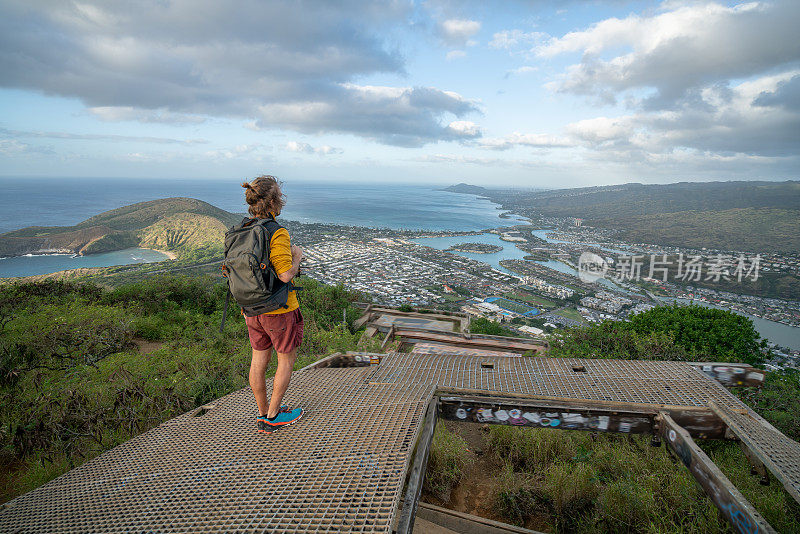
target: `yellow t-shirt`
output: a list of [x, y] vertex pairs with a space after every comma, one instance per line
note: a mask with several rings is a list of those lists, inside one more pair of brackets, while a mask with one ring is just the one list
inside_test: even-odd
[[[292, 260], [290, 238], [287, 230], [283, 228], [279, 228], [273, 235], [270, 242], [270, 261], [277, 275], [279, 275], [291, 269], [292, 265]], [[288, 308], [280, 308], [267, 314], [279, 314], [291, 312], [299, 307], [299, 303], [297, 299], [296, 292], [293, 290], [288, 293], [287, 304]]]

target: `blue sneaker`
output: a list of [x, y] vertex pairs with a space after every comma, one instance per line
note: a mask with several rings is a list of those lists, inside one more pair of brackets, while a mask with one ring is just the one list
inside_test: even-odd
[[[258, 415], [257, 418], [257, 427], [259, 431], [263, 431], [261, 429], [263, 425], [261, 425], [260, 421], [266, 421], [267, 417], [267, 415]], [[284, 412], [289, 410], [288, 406], [286, 405], [281, 405], [279, 408], [279, 413]]]
[[300, 419], [304, 413], [303, 408], [296, 408], [292, 410], [282, 408], [274, 418], [270, 419], [264, 416], [257, 418], [258, 432], [270, 434], [281, 427], [292, 425]]

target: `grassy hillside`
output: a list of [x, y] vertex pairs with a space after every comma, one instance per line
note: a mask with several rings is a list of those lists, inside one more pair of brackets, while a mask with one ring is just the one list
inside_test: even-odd
[[170, 250], [179, 250], [183, 248], [194, 248], [210, 246], [217, 246], [221, 247], [225, 233], [229, 226], [217, 217], [192, 213], [177, 213], [160, 220], [140, 231], [140, 246], [147, 248]]
[[78, 224], [75, 228], [82, 228], [94, 226], [106, 226], [119, 230], [130, 230], [141, 229], [151, 225], [160, 220], [179, 213], [191, 213], [208, 216], [222, 221], [226, 227], [240, 221], [240, 217], [202, 201], [190, 198], [176, 197], [143, 202], [107, 211], [92, 217]]
[[622, 230], [621, 237], [628, 242], [652, 242], [656, 238], [661, 245], [689, 247], [699, 249], [713, 244], [713, 248], [754, 252], [776, 252], [790, 254], [800, 249], [800, 210], [771, 208], [736, 208], [727, 210], [689, 211], [653, 214], [616, 219], [598, 219], [594, 222], [597, 226], [618, 228]]
[[723, 182], [681, 183], [661, 185], [647, 185], [634, 183], [622, 185], [532, 192], [526, 194], [492, 191], [492, 195], [524, 196], [519, 200], [547, 216], [569, 216], [593, 219], [620, 218], [624, 217], [687, 211], [712, 211], [739, 208], [777, 208], [797, 210], [800, 205], [800, 181], [781, 182]]
[[[110, 448], [177, 415], [247, 385], [250, 353], [246, 324], [238, 313], [229, 313], [223, 334], [219, 332], [225, 292], [219, 277], [159, 276], [107, 290], [93, 284], [55, 281], [0, 285], [0, 503], [38, 486]], [[352, 323], [361, 313], [350, 304], [363, 296], [336, 286], [324, 286], [302, 278], [305, 330], [296, 365], [298, 369], [331, 352], [350, 350], [377, 350], [379, 341], [370, 339], [359, 345], [362, 332], [353, 330]], [[347, 310], [348, 324], [342, 324], [342, 310]], [[269, 374], [275, 370], [274, 359]]]
[[0, 235], [0, 256], [10, 256], [47, 251], [61, 251], [82, 254], [105, 252], [138, 246], [176, 251], [208, 247], [212, 243], [219, 244], [226, 229], [240, 220], [240, 216], [228, 212], [196, 199], [184, 198], [169, 198], [138, 203], [102, 213], [71, 227], [30, 227]]

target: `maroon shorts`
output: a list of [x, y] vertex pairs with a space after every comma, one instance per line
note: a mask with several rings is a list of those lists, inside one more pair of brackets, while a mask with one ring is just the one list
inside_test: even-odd
[[299, 308], [290, 312], [278, 314], [263, 314], [253, 317], [245, 317], [251, 346], [255, 350], [268, 350], [274, 347], [277, 352], [288, 353], [297, 348], [302, 342], [304, 322]]

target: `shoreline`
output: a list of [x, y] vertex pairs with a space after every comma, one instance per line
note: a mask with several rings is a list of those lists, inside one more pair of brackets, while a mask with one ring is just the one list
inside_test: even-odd
[[[14, 273], [15, 267], [10, 267], [10, 272], [0, 272], [0, 279], [5, 280], [60, 276], [71, 276], [64, 273], [79, 273], [83, 274], [109, 268], [130, 265], [145, 265], [161, 263], [178, 259], [178, 253], [166, 250], [141, 247], [135, 247], [131, 249], [122, 249], [85, 255], [80, 255], [72, 253], [43, 253], [4, 257], [3, 260], [23, 260], [27, 259], [41, 261], [48, 261], [48, 258], [55, 258], [59, 257], [64, 258], [54, 266], [58, 269], [47, 272], [31, 272], [27, 269], [27, 273]], [[138, 261], [118, 263], [107, 265], [102, 264], [89, 266], [72, 264], [72, 258], [91, 261], [93, 257], [135, 250], [155, 252], [164, 257], [141, 261], [143, 258], [133, 258]]]
[[[177, 259], [177, 255], [176, 253], [165, 250], [159, 249], [153, 249], [151, 248], [147, 250], [150, 250], [161, 253], [167, 256], [167, 260], [173, 260]], [[157, 262], [151, 262], [154, 263], [159, 263]], [[160, 260], [163, 261], [167, 261], [165, 260]]]
[[[128, 248], [122, 248], [124, 249], [112, 250], [90, 254], [82, 254], [72, 251], [41, 250], [29, 253], [12, 255], [0, 257], [0, 260], [27, 257], [52, 257], [59, 256], [82, 257], [89, 257], [128, 250]], [[177, 254], [173, 252], [165, 250], [146, 247], [132, 247], [162, 253], [170, 260], [177, 259]], [[147, 262], [150, 263], [158, 263], [156, 262]], [[167, 260], [159, 260], [163, 262]]]

